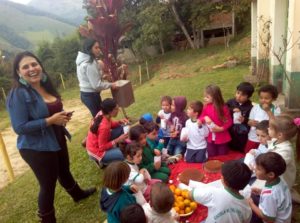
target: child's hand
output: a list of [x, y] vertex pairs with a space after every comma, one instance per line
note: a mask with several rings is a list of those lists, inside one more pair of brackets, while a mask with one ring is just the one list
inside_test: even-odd
[[254, 156], [255, 156], [256, 152], [256, 149], [252, 149], [247, 153], [249, 153]]
[[188, 137], [189, 136], [185, 136], [181, 137], [180, 141], [185, 142], [187, 142], [189, 140]]
[[212, 123], [212, 120], [207, 116], [204, 117], [205, 122], [209, 125]]
[[155, 170], [156, 170], [160, 169], [161, 165], [161, 162], [155, 162], [154, 165]]
[[261, 106], [263, 110], [268, 111], [272, 108], [271, 107], [269, 104], [262, 104]]
[[246, 118], [241, 115], [238, 119], [239, 122], [243, 123], [245, 119]]
[[255, 195], [260, 195], [262, 190], [263, 189], [257, 188], [251, 188], [251, 193], [253, 193]]
[[164, 143], [164, 139], [160, 139], [159, 142], [159, 143], [163, 144]]
[[198, 119], [197, 121], [198, 127], [202, 127], [202, 123], [203, 124], [201, 120]]
[[133, 183], [130, 187], [130, 189], [133, 193], [137, 193], [138, 191], [138, 187], [134, 184]]
[[224, 128], [216, 125], [210, 130], [215, 133], [217, 132], [221, 132], [224, 131]]
[[252, 207], [250, 206], [254, 204], [254, 203], [253, 199], [252, 199], [250, 196], [247, 200], [250, 207]]
[[259, 122], [255, 120], [249, 120], [248, 123], [249, 126], [253, 126], [256, 127]]
[[174, 131], [170, 133], [170, 137], [172, 138], [176, 138], [178, 134], [178, 131]]
[[160, 156], [161, 154], [161, 153], [158, 149], [154, 149], [154, 153], [156, 156]]
[[234, 108], [233, 111], [234, 112], [240, 112], [242, 111], [238, 108]]

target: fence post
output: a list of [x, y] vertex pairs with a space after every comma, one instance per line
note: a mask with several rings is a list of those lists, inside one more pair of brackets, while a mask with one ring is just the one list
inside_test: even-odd
[[4, 100], [5, 99], [6, 101], [6, 95], [5, 91], [3, 87], [1, 87]]
[[13, 169], [12, 168], [8, 155], [4, 142], [4, 140], [3, 140], [1, 132], [0, 133], [0, 151], [2, 156], [4, 160], [5, 165], [9, 175], [10, 181], [13, 181], [14, 177]]
[[61, 72], [60, 74], [59, 72], [61, 80], [64, 91], [66, 89], [65, 86], [64, 80]]
[[139, 66], [139, 74], [140, 84], [142, 84], [142, 68], [140, 64]]
[[148, 67], [148, 63], [146, 59], [146, 69], [148, 80], [150, 79], [149, 71]]

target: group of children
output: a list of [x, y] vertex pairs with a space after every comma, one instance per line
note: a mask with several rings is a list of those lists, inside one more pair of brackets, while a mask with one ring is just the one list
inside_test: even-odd
[[[164, 96], [161, 100], [161, 108], [155, 121], [149, 113], [142, 117], [139, 124], [131, 127], [129, 131], [129, 142], [121, 148], [126, 162], [119, 161], [111, 163], [105, 170], [100, 203], [101, 209], [108, 213], [108, 222], [129, 222], [129, 217], [140, 220], [130, 222], [177, 222], [178, 217], [172, 208], [174, 203], [174, 196], [166, 184], [168, 180], [170, 173], [167, 163], [170, 157], [178, 159], [184, 158], [185, 162], [200, 163], [205, 162], [209, 157], [228, 154], [230, 148], [246, 153], [245, 161], [228, 161], [222, 167], [222, 182], [225, 188], [193, 188], [190, 194], [191, 198], [197, 202], [208, 207], [208, 216], [206, 222], [290, 222], [292, 206], [291, 201], [291, 193], [297, 196], [292, 187], [295, 182], [296, 175], [295, 158], [290, 140], [299, 132], [299, 125], [289, 115], [280, 115], [280, 108], [272, 104], [278, 96], [276, 87], [269, 85], [262, 86], [258, 91], [259, 103], [253, 106], [250, 99], [254, 91], [254, 87], [249, 82], [243, 82], [237, 86], [235, 97], [225, 104], [220, 88], [215, 85], [210, 85], [205, 88], [204, 97], [204, 107], [201, 101], [190, 102], [187, 107], [187, 99], [183, 96], [174, 97]], [[266, 181], [265, 187], [259, 190], [254, 188], [252, 199], [247, 200], [239, 193], [250, 181], [254, 171], [256, 178]], [[128, 215], [121, 212], [131, 213]], [[259, 195], [259, 199], [254, 195]], [[142, 208], [136, 204], [141, 204]]]

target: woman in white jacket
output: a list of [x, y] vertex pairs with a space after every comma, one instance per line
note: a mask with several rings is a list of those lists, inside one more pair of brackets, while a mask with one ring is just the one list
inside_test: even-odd
[[76, 59], [77, 71], [77, 77], [79, 81], [80, 93], [81, 100], [85, 106], [89, 109], [89, 110], [94, 118], [101, 108], [101, 97], [100, 95], [101, 91], [109, 88], [116, 89], [116, 84], [102, 81], [102, 72], [99, 68], [97, 61], [97, 59], [100, 55], [101, 51], [100, 47], [99, 42], [93, 39], [86, 39], [83, 44], [82, 52], [79, 51]]

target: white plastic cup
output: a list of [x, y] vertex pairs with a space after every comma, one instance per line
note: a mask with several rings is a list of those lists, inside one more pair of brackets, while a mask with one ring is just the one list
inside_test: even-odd
[[160, 126], [162, 129], [166, 129], [167, 128], [166, 121], [165, 119], [161, 119]]
[[154, 156], [154, 163], [161, 162], [161, 156]]
[[168, 153], [168, 152], [167, 148], [163, 148], [162, 150], [162, 154], [165, 155], [169, 154]]
[[129, 132], [130, 126], [129, 125], [125, 125], [124, 127], [123, 125], [123, 130], [124, 134], [127, 134]]
[[233, 115], [233, 123], [236, 124], [241, 124], [241, 121], [240, 123], [239, 119], [241, 116], [242, 115], [241, 112], [234, 112]]

